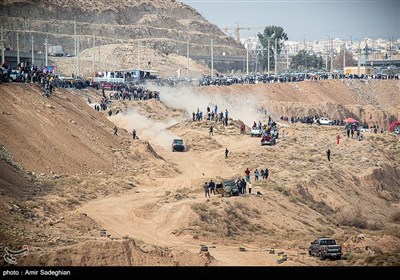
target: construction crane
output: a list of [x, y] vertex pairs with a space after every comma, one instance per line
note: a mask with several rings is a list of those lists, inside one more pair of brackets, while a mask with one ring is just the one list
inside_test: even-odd
[[257, 26], [240, 26], [238, 21], [236, 24], [236, 26], [227, 26], [222, 28], [223, 31], [228, 34], [229, 29], [230, 30], [234, 30], [235, 32], [236, 41], [240, 43], [240, 30], [247, 30], [258, 29], [258, 30], [263, 28], [265, 27]]

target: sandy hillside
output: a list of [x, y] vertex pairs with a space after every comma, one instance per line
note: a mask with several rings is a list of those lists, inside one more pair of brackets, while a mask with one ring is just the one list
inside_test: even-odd
[[[400, 195], [397, 183], [400, 179], [399, 152], [400, 138], [393, 134], [364, 133], [364, 140], [346, 139], [343, 128], [288, 123], [279, 121], [280, 133], [285, 129], [285, 139], [280, 138], [275, 146], [260, 146], [260, 138], [238, 133], [243, 121], [247, 127], [254, 121], [266, 121], [268, 116], [257, 111], [261, 105], [274, 115], [307, 115], [313, 109], [334, 118], [351, 111], [357, 118], [356, 106], [361, 106], [363, 114], [383, 117], [375, 120], [383, 125], [398, 111], [398, 81], [353, 84], [337, 81], [308, 83], [196, 88], [161, 88], [161, 100], [133, 101], [113, 101], [112, 108], [121, 112], [110, 117], [105, 113], [94, 111], [86, 102], [89, 96], [95, 103], [99, 98], [99, 92], [58, 90], [50, 100], [42, 98], [39, 88], [29, 85], [2, 85], [0, 89], [2, 164], [0, 185], [2, 206], [1, 233], [2, 246], [19, 248], [26, 244], [31, 248], [29, 256], [21, 257], [18, 264], [35, 265], [230, 265], [295, 266], [308, 265], [340, 266], [359, 265], [399, 265], [400, 256], [399, 239]], [[247, 167], [252, 171], [253, 194], [227, 198], [215, 194], [206, 200], [202, 186], [205, 181], [244, 177], [244, 171]], [[332, 236], [343, 246], [344, 258], [337, 261], [321, 261], [308, 255], [308, 246], [317, 236]], [[221, 110], [228, 109], [230, 118], [228, 127], [213, 122], [214, 136], [209, 135], [210, 122], [191, 122], [192, 111], [216, 106]], [[176, 136], [184, 138], [189, 148], [186, 153], [171, 152], [171, 142]], [[254, 181], [253, 170], [267, 167], [270, 172], [268, 180]], [[287, 253], [287, 261], [278, 263], [278, 252]], [[325, 150], [329, 146], [332, 152], [331, 161], [326, 160]], [[140, 139], [133, 140], [130, 133], [135, 128]], [[119, 136], [113, 136], [113, 125], [119, 126]], [[200, 252], [200, 245], [207, 245], [209, 252]], [[338, 132], [342, 137], [339, 145], [335, 143]], [[230, 149], [229, 158], [224, 157], [225, 148]], [[106, 236], [100, 236], [100, 229], [106, 229]], [[361, 97], [360, 90], [367, 93]], [[370, 99], [375, 92], [376, 98]], [[258, 191], [263, 195], [254, 195]]]
[[[133, 43], [127, 43], [123, 44], [111, 44], [100, 46], [101, 57], [101, 61], [98, 59], [99, 55], [98, 46], [94, 55], [93, 48], [85, 49], [80, 55], [80, 70], [81, 76], [88, 77], [93, 77], [93, 54], [95, 57], [95, 71], [112, 71], [122, 69], [146, 69], [155, 70], [160, 77], [175, 77], [179, 75], [186, 76], [188, 62], [186, 56], [174, 53], [166, 54], [158, 50], [152, 45], [141, 46], [140, 52], [137, 45]], [[50, 61], [56, 68], [58, 73], [61, 73], [62, 76], [70, 76], [74, 73], [77, 73], [77, 61], [76, 57], [50, 57]], [[208, 67], [192, 59], [189, 59], [189, 76], [199, 77], [203, 75], [209, 75], [210, 71]]]

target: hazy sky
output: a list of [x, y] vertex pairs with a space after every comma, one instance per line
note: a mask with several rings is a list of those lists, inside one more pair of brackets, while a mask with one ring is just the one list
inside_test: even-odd
[[[400, 38], [400, 0], [351, 0], [347, 1], [313, 0], [270, 1], [264, 0], [229, 0], [225, 1], [213, 0], [186, 0], [182, 2], [196, 9], [204, 18], [220, 27], [229, 26], [235, 27], [237, 21], [242, 27], [264, 27], [270, 25], [277, 25], [284, 28], [290, 40], [323, 40], [329, 37], [358, 40], [367, 37], [388, 39], [391, 37], [395, 39]], [[241, 37], [255, 36], [258, 32], [262, 32], [263, 28], [248, 30], [241, 30]], [[233, 36], [235, 31], [229, 31]]]

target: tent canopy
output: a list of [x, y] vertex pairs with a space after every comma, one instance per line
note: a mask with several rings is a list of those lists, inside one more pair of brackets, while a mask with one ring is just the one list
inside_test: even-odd
[[358, 123], [360, 122], [354, 119], [349, 117], [350, 118], [347, 118], [343, 121], [346, 123]]
[[394, 132], [393, 131], [396, 126], [400, 126], [400, 121], [393, 121], [390, 126], [389, 129], [390, 132]]

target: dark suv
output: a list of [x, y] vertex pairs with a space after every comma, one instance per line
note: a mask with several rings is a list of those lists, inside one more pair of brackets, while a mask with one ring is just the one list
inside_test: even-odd
[[342, 253], [342, 249], [340, 245], [336, 244], [336, 242], [334, 239], [327, 237], [320, 237], [318, 238], [312, 242], [309, 248], [309, 255], [312, 256], [318, 256], [322, 261], [326, 258], [330, 258], [341, 259]]
[[174, 139], [172, 145], [172, 152], [176, 151], [180, 151], [184, 152], [186, 151], [186, 147], [185, 143], [183, 139]]

